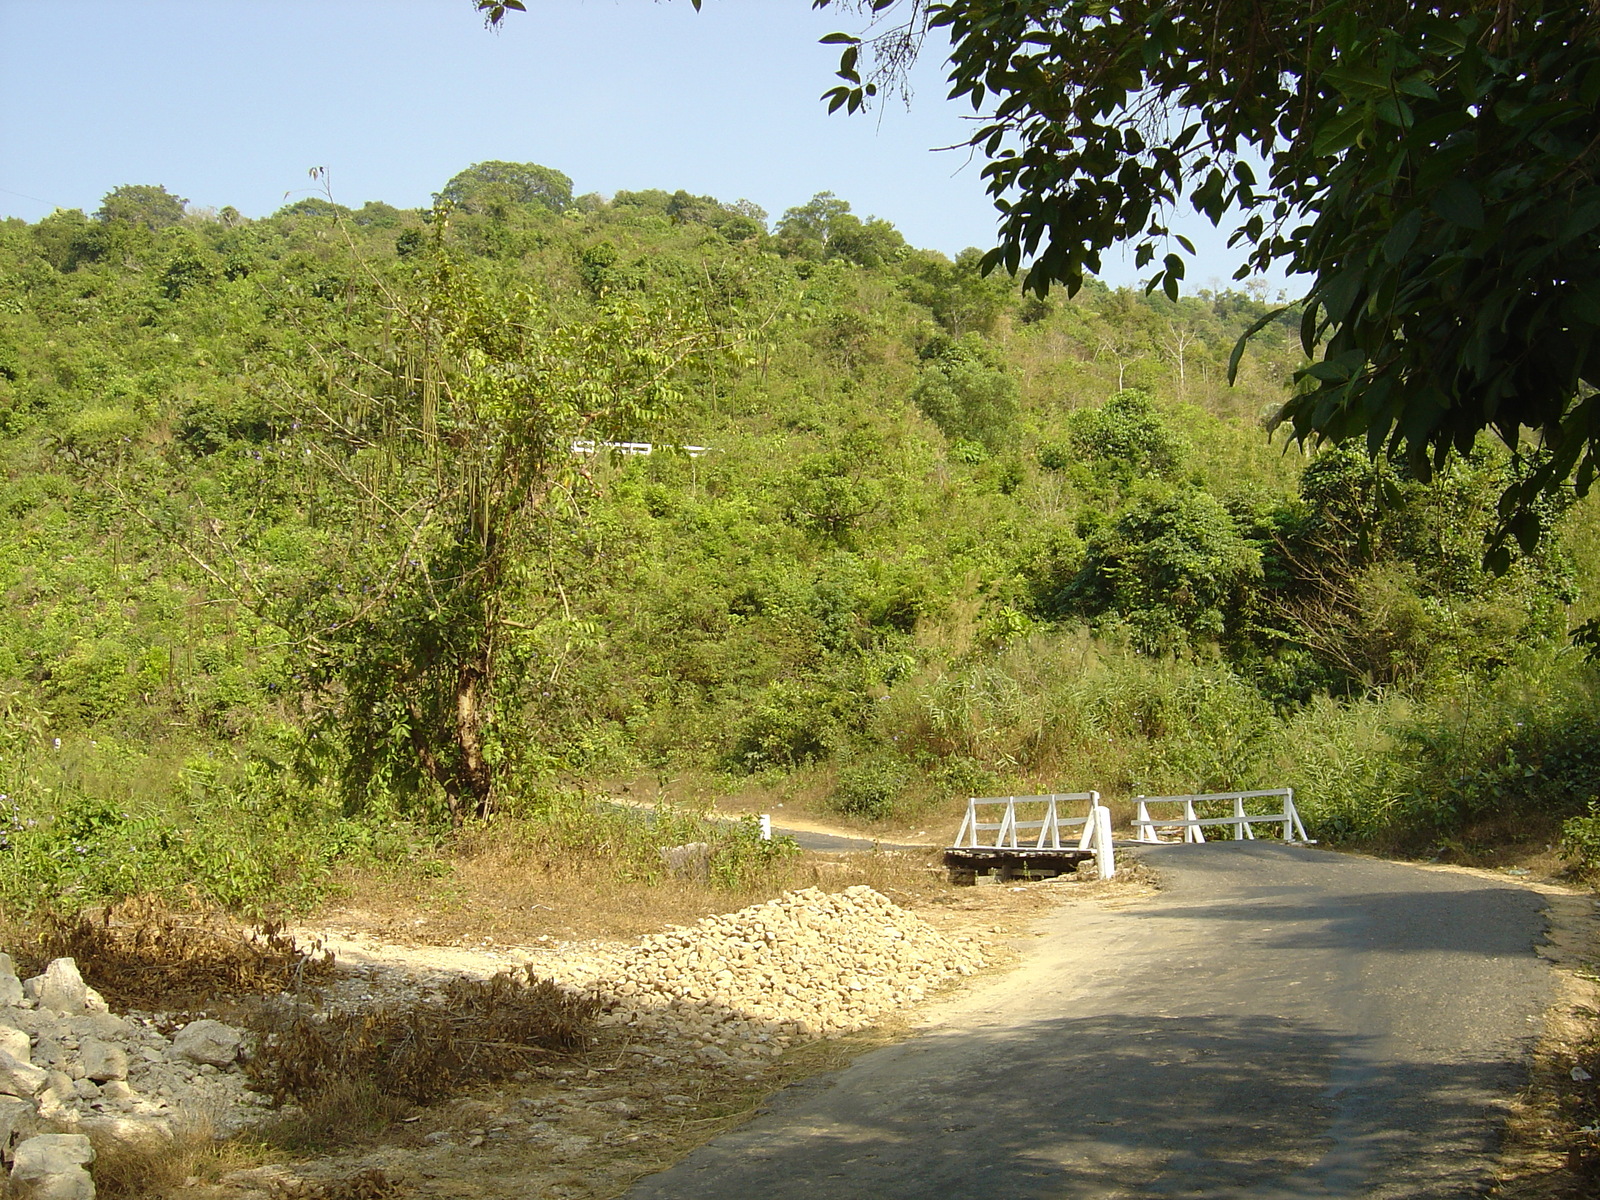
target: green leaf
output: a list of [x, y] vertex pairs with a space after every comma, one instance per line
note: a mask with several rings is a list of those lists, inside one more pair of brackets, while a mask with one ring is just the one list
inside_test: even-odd
[[1476, 190], [1463, 179], [1455, 179], [1448, 183], [1435, 195], [1431, 206], [1438, 215], [1450, 223], [1470, 229], [1481, 229], [1484, 223], [1484, 212], [1481, 198]]
[[1376, 66], [1357, 63], [1328, 69], [1323, 72], [1323, 78], [1344, 95], [1353, 98], [1388, 94], [1392, 85], [1392, 78], [1388, 72]]
[[1239, 337], [1230, 355], [1227, 368], [1227, 379], [1230, 384], [1235, 382], [1237, 371], [1249, 339], [1288, 310], [1288, 306], [1283, 306], [1269, 312], [1256, 321]]
[[1385, 261], [1392, 265], [1400, 263], [1411, 248], [1421, 228], [1423, 217], [1420, 209], [1413, 208], [1399, 218], [1385, 237], [1382, 246], [1382, 254]]
[[1313, 152], [1319, 156], [1329, 156], [1337, 154], [1355, 145], [1368, 122], [1369, 114], [1365, 107], [1353, 107], [1342, 110], [1317, 129], [1313, 141]]

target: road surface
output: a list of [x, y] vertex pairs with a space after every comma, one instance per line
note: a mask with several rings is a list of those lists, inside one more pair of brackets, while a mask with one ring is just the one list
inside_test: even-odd
[[773, 836], [787, 836], [793, 838], [802, 849], [826, 852], [866, 852], [877, 848], [883, 850], [929, 850], [930, 843], [907, 843], [887, 842], [844, 834], [830, 833], [812, 829], [795, 829], [773, 825]]
[[1553, 983], [1535, 949], [1545, 928], [1540, 895], [1495, 880], [1258, 841], [1150, 848], [1146, 858], [1165, 878], [1162, 892], [1120, 911], [1073, 905], [1057, 911], [1023, 964], [943, 1004], [930, 1031], [778, 1094], [761, 1116], [630, 1189], [625, 1200], [1059, 1200], [1165, 1197], [1267, 1200], [1466, 1197], [1482, 1194], [1506, 1103], [1525, 1077], [1522, 1062]]

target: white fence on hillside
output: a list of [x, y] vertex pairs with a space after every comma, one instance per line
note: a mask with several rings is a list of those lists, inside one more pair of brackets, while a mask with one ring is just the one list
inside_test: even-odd
[[640, 442], [624, 442], [598, 441], [587, 439], [576, 439], [571, 442], [570, 453], [593, 455], [604, 449], [625, 456], [648, 456], [657, 450], [674, 450], [683, 452], [694, 459], [709, 452], [709, 447], [691, 445], [659, 444]]
[[[1281, 823], [1283, 842], [1314, 844], [1307, 836], [1294, 804], [1292, 788], [1253, 791], [1183, 796], [1136, 796], [1137, 816], [1131, 823], [1135, 831], [1135, 841], [1147, 843], [1161, 842], [1159, 831], [1181, 829], [1183, 843], [1205, 843], [1205, 828], [1228, 826], [1232, 828], [1234, 840], [1255, 839], [1251, 825], [1255, 823]], [[1216, 817], [1197, 816], [1197, 806], [1216, 802], [1232, 802], [1232, 815]], [[1281, 806], [1277, 811], [1251, 814], [1246, 811], [1246, 801], [1281, 797]], [[1182, 817], [1152, 817], [1150, 805], [1182, 805]]]
[[[1091, 791], [1086, 793], [1012, 797], [969, 798], [968, 810], [953, 844], [955, 849], [987, 849], [1033, 851], [1073, 849], [1062, 841], [1062, 830], [1081, 827], [1075, 849], [1094, 851], [1101, 878], [1113, 878], [1115, 871], [1109, 809], [1101, 804], [1099, 793]], [[1088, 804], [1084, 817], [1061, 816], [1063, 805]], [[990, 808], [1004, 806], [998, 820], [980, 820], [980, 808]], [[1034, 806], [1037, 816], [1018, 816], [1018, 805]], [[984, 841], [984, 834], [992, 834], [992, 840]]]

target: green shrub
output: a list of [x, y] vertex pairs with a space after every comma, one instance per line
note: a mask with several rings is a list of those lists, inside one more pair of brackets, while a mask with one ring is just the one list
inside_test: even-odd
[[1178, 469], [1183, 456], [1182, 442], [1155, 411], [1152, 396], [1141, 388], [1127, 388], [1117, 392], [1099, 409], [1084, 409], [1074, 414], [1071, 426], [1071, 445], [1079, 459], [1095, 463], [1122, 481], [1153, 476], [1170, 476]]
[[910, 770], [905, 761], [893, 755], [879, 754], [857, 761], [842, 768], [832, 798], [833, 805], [839, 812], [875, 820], [885, 819], [893, 813], [898, 800], [910, 781]]
[[1590, 798], [1586, 814], [1570, 818], [1563, 823], [1559, 852], [1571, 865], [1575, 872], [1589, 878], [1600, 877], [1600, 799]]
[[325, 894], [334, 862], [398, 852], [380, 818], [344, 819], [329, 796], [259, 759], [244, 762], [193, 757], [160, 794], [112, 800], [106, 775], [134, 770], [135, 764], [102, 761], [99, 747], [82, 754], [70, 748], [34, 756], [30, 768], [7, 801], [6, 827], [0, 833], [0, 909], [17, 916], [49, 910], [64, 914], [137, 896], [155, 896], [175, 901], [199, 899], [230, 912], [253, 916], [304, 911]]
[[780, 679], [770, 685], [757, 700], [736, 731], [731, 757], [735, 765], [749, 771], [772, 767], [790, 768], [825, 755], [831, 746], [838, 719], [834, 698], [821, 690]]

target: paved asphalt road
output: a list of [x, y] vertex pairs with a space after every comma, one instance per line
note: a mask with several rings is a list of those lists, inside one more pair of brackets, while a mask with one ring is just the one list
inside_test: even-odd
[[828, 852], [862, 852], [871, 850], [876, 846], [885, 850], [926, 850], [930, 844], [881, 842], [871, 839], [818, 832], [783, 828], [775, 825], [772, 830], [775, 835], [792, 837], [803, 849]]
[[845, 1070], [785, 1090], [754, 1120], [632, 1188], [628, 1200], [1061, 1200], [1151, 1197], [1304, 1200], [1311, 1197], [1436, 1198], [1480, 1195], [1491, 1163], [1504, 1103], [1523, 1079], [1520, 1063], [1552, 986], [1536, 948], [1545, 927], [1538, 894], [1492, 880], [1261, 842], [1153, 848], [1146, 854], [1167, 881], [1162, 892], [1123, 910], [1063, 907], [1022, 965], [944, 1003], [930, 1032], [861, 1057]]

